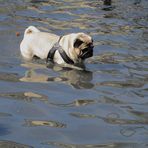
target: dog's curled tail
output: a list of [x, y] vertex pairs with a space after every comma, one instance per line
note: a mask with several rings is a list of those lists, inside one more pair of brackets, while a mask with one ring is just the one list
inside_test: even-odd
[[40, 32], [40, 30], [33, 26], [29, 26], [25, 31], [24, 35], [30, 34], [36, 32]]

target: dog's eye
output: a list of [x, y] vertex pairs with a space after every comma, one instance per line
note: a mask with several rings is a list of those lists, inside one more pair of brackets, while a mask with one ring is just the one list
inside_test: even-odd
[[77, 48], [84, 42], [79, 39], [76, 39], [75, 44], [74, 42], [74, 47]]

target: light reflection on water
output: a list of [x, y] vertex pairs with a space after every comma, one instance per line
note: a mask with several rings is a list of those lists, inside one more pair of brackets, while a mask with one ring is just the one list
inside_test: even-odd
[[[117, 0], [119, 1], [112, 0], [112, 4], [104, 5], [103, 0], [80, 0], [76, 1], [72, 0], [28, 0], [24, 1], [20, 0], [14, 0], [13, 3], [8, 0], [0, 0], [0, 30], [1, 34], [0, 39], [1, 46], [0, 65], [0, 147], [13, 147], [26, 148], [33, 147], [38, 148], [42, 147], [81, 148], [97, 147], [104, 148], [146, 148], [148, 145], [148, 111], [147, 107], [148, 103], [148, 50], [148, 30], [148, 18], [147, 14], [148, 10], [148, 4], [147, 0]], [[90, 34], [94, 39], [95, 48], [93, 57], [86, 60], [86, 70], [71, 68], [64, 68], [58, 65], [45, 65], [45, 61], [38, 61], [26, 62], [20, 57], [19, 44], [23, 37], [23, 32], [28, 25], [34, 25], [42, 30], [61, 35], [73, 32], [84, 32]], [[19, 32], [21, 36], [16, 36]]]

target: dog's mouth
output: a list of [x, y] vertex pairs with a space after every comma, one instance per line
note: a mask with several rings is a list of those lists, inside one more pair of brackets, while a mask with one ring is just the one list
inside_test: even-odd
[[93, 48], [86, 48], [82, 50], [82, 54], [80, 56], [81, 59], [85, 59], [93, 56]]

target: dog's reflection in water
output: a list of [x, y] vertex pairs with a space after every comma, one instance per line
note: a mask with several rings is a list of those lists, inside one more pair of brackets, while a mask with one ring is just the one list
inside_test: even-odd
[[[27, 62], [29, 63], [22, 64], [22, 66], [27, 68], [28, 69], [25, 74], [25, 76], [20, 79], [20, 81], [29, 82], [36, 82], [43, 83], [56, 82], [65, 83], [72, 86], [77, 89], [90, 89], [94, 87], [93, 83], [91, 83], [93, 76], [92, 72], [80, 69], [73, 68], [67, 67], [62, 67], [58, 65], [47, 65], [49, 66], [42, 64], [37, 64], [31, 63]], [[55, 77], [53, 73], [52, 76], [48, 75], [47, 68], [51, 69], [52, 67], [53, 72], [56, 72]], [[46, 69], [46, 73], [40, 73], [37, 71], [45, 71]], [[58, 77], [57, 75], [58, 73]], [[50, 73], [51, 75], [51, 72]]]

